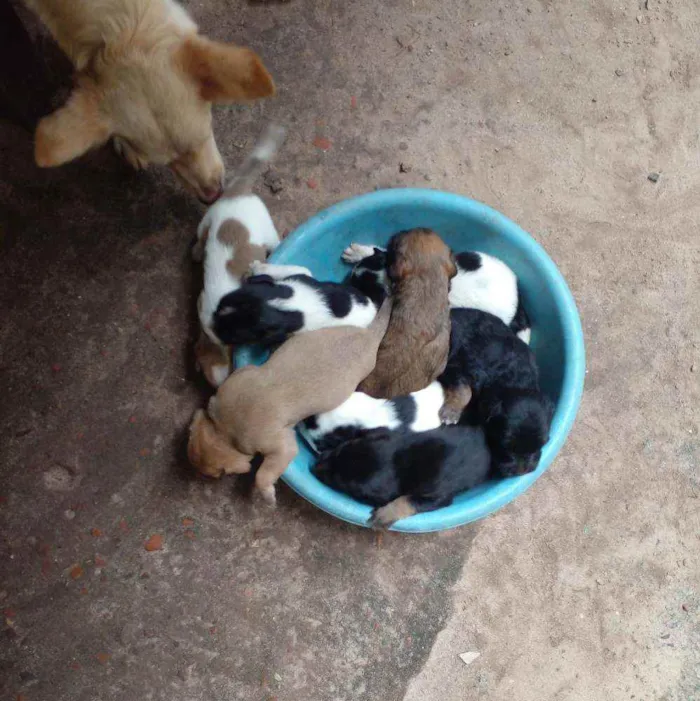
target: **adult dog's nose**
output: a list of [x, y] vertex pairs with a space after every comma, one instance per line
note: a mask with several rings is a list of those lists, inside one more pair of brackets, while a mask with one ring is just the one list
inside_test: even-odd
[[201, 188], [200, 199], [204, 204], [211, 204], [215, 202], [221, 195], [223, 191], [223, 187], [220, 185], [217, 187], [211, 187]]

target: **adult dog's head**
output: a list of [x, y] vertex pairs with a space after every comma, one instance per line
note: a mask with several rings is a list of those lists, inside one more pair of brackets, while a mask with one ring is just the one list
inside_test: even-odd
[[483, 396], [478, 409], [492, 457], [492, 465], [495, 471], [504, 477], [527, 474], [537, 468], [543, 447], [548, 441], [550, 428], [554, 407], [550, 400], [539, 391], [527, 390], [505, 390], [494, 396]]
[[38, 165], [44, 167], [57, 166], [72, 160], [113, 137], [117, 148], [133, 167], [143, 168], [150, 164], [168, 165], [188, 189], [206, 203], [212, 202], [221, 194], [224, 167], [212, 130], [211, 104], [248, 101], [269, 96], [275, 91], [272, 79], [257, 55], [250, 49], [210, 41], [196, 34], [194, 27], [186, 32], [175, 24], [160, 18], [131, 21], [126, 17], [124, 27], [96, 53], [92, 54], [86, 66], [78, 66], [77, 83], [66, 104], [40, 121], [35, 134], [35, 157]]

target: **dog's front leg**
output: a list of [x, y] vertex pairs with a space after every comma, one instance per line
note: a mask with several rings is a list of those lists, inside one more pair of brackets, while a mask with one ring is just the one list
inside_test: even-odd
[[417, 513], [417, 509], [409, 496], [401, 496], [385, 505], [374, 509], [370, 518], [369, 523], [370, 527], [381, 530], [387, 529], [397, 521], [404, 518], [407, 518]]
[[287, 427], [284, 431], [278, 444], [273, 451], [265, 453], [263, 462], [256, 475], [255, 480], [256, 490], [265, 502], [272, 506], [276, 505], [275, 484], [292, 460], [296, 457], [298, 450], [295, 432]]
[[311, 271], [306, 267], [294, 265], [282, 265], [267, 263], [263, 261], [253, 260], [250, 266], [250, 276], [262, 275], [266, 275], [274, 279], [279, 280], [295, 275], [304, 275], [312, 277]]
[[459, 422], [462, 413], [471, 400], [472, 394], [471, 388], [467, 385], [460, 384], [454, 387], [447, 387], [444, 391], [444, 401], [439, 413], [439, 418], [443, 424], [455, 424]]

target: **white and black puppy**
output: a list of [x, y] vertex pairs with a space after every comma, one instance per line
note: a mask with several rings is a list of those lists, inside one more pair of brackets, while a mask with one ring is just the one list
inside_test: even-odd
[[423, 389], [404, 396], [387, 399], [375, 398], [361, 392], [355, 392], [342, 404], [334, 410], [307, 418], [299, 427], [302, 433], [319, 453], [329, 450], [372, 429], [381, 428], [419, 432], [435, 429], [441, 425], [440, 412], [444, 399], [444, 388], [436, 381]]
[[[511, 269], [499, 259], [484, 253], [473, 251], [466, 251], [455, 255], [459, 273], [451, 280], [449, 296], [450, 307], [477, 309], [492, 314], [500, 319], [507, 325], [527, 344], [530, 339], [530, 322], [521, 301], [517, 278]], [[342, 259], [347, 263], [355, 265], [348, 281], [366, 294], [379, 298], [386, 292], [387, 279], [385, 270], [386, 264], [386, 250], [379, 247], [353, 243], [342, 253]]]
[[250, 266], [252, 276], [238, 289], [226, 295], [221, 299], [213, 318], [214, 333], [227, 345], [253, 344], [274, 345], [282, 342], [291, 335], [335, 326], [350, 326], [367, 327], [375, 317], [377, 309], [370, 298], [351, 285], [332, 282], [323, 282], [316, 280], [308, 269], [298, 266], [273, 265], [256, 261]]

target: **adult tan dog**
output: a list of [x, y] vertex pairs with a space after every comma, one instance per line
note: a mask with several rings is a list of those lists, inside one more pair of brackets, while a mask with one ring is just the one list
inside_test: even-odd
[[457, 273], [457, 266], [451, 250], [434, 231], [423, 227], [397, 233], [391, 238], [387, 251], [387, 274], [392, 287], [394, 302], [390, 324], [379, 349], [375, 370], [359, 385], [358, 390], [377, 398], [391, 398], [423, 389], [439, 376], [447, 364], [450, 336], [449, 293], [450, 281]]
[[113, 137], [117, 149], [134, 168], [143, 168], [150, 164], [168, 165], [185, 185], [205, 203], [213, 202], [221, 192], [224, 168], [212, 130], [211, 105], [215, 103], [247, 101], [268, 96], [275, 92], [272, 79], [257, 55], [250, 49], [210, 41], [198, 34], [196, 25], [182, 7], [172, 0], [25, 0], [47, 26], [76, 69], [76, 84], [66, 104], [40, 121], [35, 134], [35, 160], [40, 167], [57, 166], [72, 160]]
[[263, 366], [247, 366], [235, 371], [224, 383], [209, 403], [208, 416], [199, 409], [191, 423], [188, 453], [190, 461], [200, 473], [212, 477], [251, 471], [250, 462], [255, 454], [262, 453], [263, 461], [255, 477], [256, 489], [269, 504], [275, 504], [275, 483], [298, 452], [294, 428], [297, 423], [310, 416], [335, 409], [351, 395], [359, 382], [371, 372], [375, 364], [379, 345], [388, 325], [391, 312], [391, 300], [387, 299], [368, 328], [345, 326], [320, 329], [295, 336], [285, 342]]

